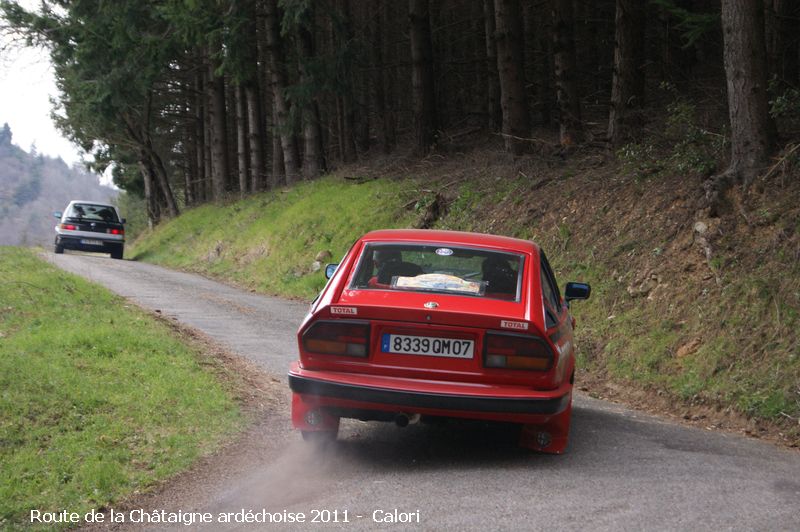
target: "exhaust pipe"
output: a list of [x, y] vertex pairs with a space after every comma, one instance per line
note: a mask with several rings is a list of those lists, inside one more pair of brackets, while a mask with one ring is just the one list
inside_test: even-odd
[[411, 424], [415, 424], [419, 422], [421, 417], [420, 413], [408, 414], [404, 413], [400, 413], [396, 415], [395, 420], [394, 420], [397, 426], [402, 428], [407, 426]]

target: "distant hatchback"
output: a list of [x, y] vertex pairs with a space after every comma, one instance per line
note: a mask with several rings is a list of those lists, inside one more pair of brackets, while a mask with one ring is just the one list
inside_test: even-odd
[[545, 452], [562, 453], [566, 447], [570, 425], [575, 364], [573, 336], [574, 321], [569, 311], [569, 300], [589, 298], [589, 284], [568, 282], [563, 298], [545, 254], [536, 243], [507, 237], [447, 231], [413, 230], [387, 230], [371, 232], [359, 239], [338, 265], [331, 265], [325, 270], [330, 279], [298, 330], [299, 360], [291, 365], [288, 382], [293, 393], [292, 422], [306, 439], [336, 439], [340, 418], [395, 421], [400, 427], [424, 418], [462, 418], [523, 424], [521, 445]]
[[58, 254], [63, 253], [64, 249], [69, 249], [93, 252], [109, 253], [113, 259], [123, 259], [125, 235], [124, 227], [125, 219], [120, 217], [118, 210], [114, 205], [95, 202], [74, 200], [70, 202], [64, 212], [55, 212], [54, 216], [59, 219], [59, 223], [55, 228], [56, 234], [54, 252]]

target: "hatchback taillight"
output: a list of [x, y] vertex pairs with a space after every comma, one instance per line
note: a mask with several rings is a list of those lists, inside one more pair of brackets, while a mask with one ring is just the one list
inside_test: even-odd
[[114, 235], [124, 235], [124, 231], [123, 229], [119, 229], [114, 228], [110, 229], [107, 229], [107, 233]]
[[310, 353], [349, 356], [362, 357], [368, 356], [368, 347], [370, 332], [369, 324], [367, 322], [339, 320], [333, 321], [319, 321], [315, 323], [303, 333], [302, 340], [304, 350]]
[[544, 371], [549, 369], [553, 362], [553, 353], [547, 343], [539, 337], [504, 333], [490, 333], [485, 334], [484, 345], [484, 365], [489, 368], [519, 369]]
[[74, 231], [78, 230], [78, 227], [72, 224], [61, 224], [61, 229], [66, 230]]

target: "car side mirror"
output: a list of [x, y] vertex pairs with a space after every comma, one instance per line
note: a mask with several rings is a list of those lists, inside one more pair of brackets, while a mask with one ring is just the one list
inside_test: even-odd
[[60, 219], [61, 218], [63, 213], [60, 211], [55, 211], [54, 213], [53, 211], [53, 216]]
[[124, 224], [126, 223], [126, 218], [121, 218], [121, 223]]
[[338, 267], [338, 264], [327, 264], [325, 268], [325, 275], [326, 279], [330, 279], [335, 273]]
[[587, 283], [570, 282], [566, 284], [564, 300], [568, 303], [573, 300], [584, 300], [589, 298], [591, 293], [591, 286]]

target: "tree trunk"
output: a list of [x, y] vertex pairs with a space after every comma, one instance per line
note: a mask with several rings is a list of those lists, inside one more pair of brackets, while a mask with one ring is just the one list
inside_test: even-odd
[[[186, 207], [193, 205], [197, 200], [196, 185], [196, 180], [198, 172], [197, 163], [197, 136], [196, 123], [193, 121], [189, 121], [185, 129], [185, 133], [187, 137], [184, 150], [184, 203]], [[194, 117], [194, 111], [193, 107], [194, 99], [190, 93], [191, 85], [187, 89], [187, 101], [184, 110], [186, 117]]]
[[[379, 145], [383, 153], [389, 153], [391, 149], [391, 143], [389, 137], [389, 127], [384, 84], [384, 43], [383, 34], [385, 30], [384, 21], [385, 2], [379, 2], [377, 10], [371, 13], [372, 24], [371, 29], [372, 44], [370, 56], [371, 69], [374, 73], [373, 77], [372, 96], [376, 115], [380, 118], [378, 129]], [[371, 8], [376, 4], [370, 3]]]
[[382, 30], [387, 32], [386, 38], [382, 39], [383, 43], [382, 55], [383, 61], [383, 84], [386, 101], [386, 108], [383, 118], [384, 127], [386, 134], [386, 143], [389, 151], [395, 145], [396, 141], [398, 97], [397, 99], [396, 67], [393, 63], [395, 57], [393, 53], [394, 48], [391, 39], [394, 21], [391, 17], [391, 7], [394, 5], [391, 0], [384, 0], [381, 5], [381, 12], [380, 17]]
[[161, 158], [150, 143], [150, 139], [148, 137], [147, 142], [148, 155], [152, 163], [152, 167], [155, 171], [155, 175], [158, 182], [160, 191], [165, 202], [170, 217], [175, 217], [179, 215], [179, 210], [175, 201], [173, 193], [170, 184], [166, 168]]
[[430, 24], [429, 4], [428, 0], [409, 0], [410, 39], [412, 68], [412, 83], [414, 114], [415, 140], [418, 153], [427, 154], [435, 145], [438, 125], [435, 95], [433, 69], [433, 57]]
[[[131, 123], [126, 121], [126, 128], [137, 141], [140, 145], [140, 160], [144, 159], [147, 171], [157, 180], [158, 184], [156, 188], [151, 187], [151, 198], [155, 198], [158, 190], [160, 190], [170, 217], [175, 217], [179, 214], [179, 210], [172, 192], [167, 172], [161, 159], [153, 146], [151, 134], [152, 90], [147, 93], [147, 102], [143, 120], [139, 134], [135, 134], [136, 129]], [[158, 205], [158, 200], [154, 200], [154, 204]]]
[[543, 125], [548, 126], [552, 124], [552, 112], [555, 107], [554, 75], [555, 71], [553, 58], [552, 23], [550, 16], [544, 16], [540, 13], [536, 18], [537, 22], [535, 26], [536, 53], [539, 58], [535, 68], [536, 76], [536, 104], [535, 108], [538, 112]]
[[[213, 200], [217, 201], [221, 200], [225, 194], [229, 171], [229, 151], [227, 139], [227, 120], [225, 100], [225, 86], [223, 77], [217, 75], [218, 60], [213, 56], [209, 58], [208, 71], [209, 83], [207, 84], [209, 93], [210, 137]], [[220, 51], [219, 44], [210, 48], [212, 54]]]
[[[355, 161], [357, 157], [357, 153], [355, 141], [355, 126], [354, 83], [354, 76], [350, 75], [345, 81], [346, 85], [342, 93], [338, 105], [342, 106], [337, 109], [337, 115], [340, 119], [339, 129], [340, 137], [340, 149], [343, 162], [351, 162]], [[342, 5], [343, 12], [342, 15], [344, 27], [344, 36], [347, 43], [353, 41], [355, 37], [351, 15], [350, 0], [343, 0]], [[331, 17], [331, 26], [334, 22]]]
[[[256, 4], [257, 22], [256, 40], [257, 50], [257, 76], [258, 82], [257, 93], [258, 103], [254, 106], [259, 109], [260, 138], [259, 143], [262, 160], [260, 168], [262, 178], [260, 185], [256, 190], [262, 190], [272, 188], [279, 177], [274, 172], [274, 166], [277, 153], [281, 151], [280, 142], [276, 142], [279, 150], [275, 151], [273, 146], [277, 133], [273, 123], [274, 117], [274, 98], [271, 91], [271, 75], [268, 67], [269, 57], [266, 40], [264, 4], [264, 0], [257, 0]], [[282, 171], [283, 163], [281, 157], [280, 166]], [[251, 147], [251, 158], [255, 154]], [[251, 165], [255, 168], [255, 164]]]
[[796, 0], [767, 0], [770, 7], [771, 22], [768, 26], [767, 42], [768, 64], [771, 68], [770, 76], [775, 76], [789, 86], [797, 86], [799, 81], [798, 76], [798, 66], [800, 47], [800, 34], [797, 30], [797, 25], [800, 18], [800, 3]]
[[274, 188], [286, 183], [286, 175], [284, 161], [282, 139], [281, 135], [277, 132], [277, 125], [275, 122], [277, 114], [274, 98], [272, 107], [273, 111], [272, 115], [273, 119], [272, 165], [272, 175], [270, 188]]
[[151, 229], [160, 221], [160, 214], [153, 189], [153, 173], [152, 168], [147, 158], [142, 150], [139, 159], [139, 165], [141, 174], [143, 179], [144, 187], [145, 203], [149, 228]]
[[205, 139], [206, 135], [205, 113], [204, 110], [205, 104], [203, 80], [203, 70], [201, 69], [195, 73], [195, 103], [194, 107], [195, 119], [196, 165], [197, 171], [194, 177], [195, 182], [196, 198], [199, 203], [207, 200], [206, 193], [206, 163], [205, 159], [206, 149]]
[[773, 126], [768, 113], [766, 86], [767, 81], [764, 30], [764, 12], [762, 0], [723, 0], [721, 13], [724, 45], [724, 62], [727, 81], [728, 103], [731, 128], [731, 158], [728, 172], [734, 179], [749, 183], [767, 163], [773, 144]]
[[530, 121], [526, 99], [524, 71], [524, 63], [522, 53], [522, 25], [518, 0], [495, 0], [496, 39], [498, 68], [500, 84], [503, 125], [502, 129], [506, 150], [518, 156], [527, 150], [530, 131]]
[[483, 0], [483, 13], [484, 17], [487, 83], [487, 101], [488, 125], [491, 131], [499, 131], [502, 127], [502, 116], [499, 75], [498, 70], [497, 47], [495, 36], [496, 27], [495, 20], [494, 4], [493, 0]]
[[214, 197], [214, 189], [213, 168], [211, 150], [212, 143], [211, 126], [211, 113], [208, 95], [210, 82], [210, 78], [207, 78], [205, 83], [206, 93], [204, 97], [204, 153], [203, 151], [205, 173], [204, 192], [207, 201], [213, 201]]
[[284, 59], [279, 28], [280, 24], [280, 15], [278, 11], [277, 0], [266, 0], [265, 5], [266, 40], [275, 112], [274, 120], [276, 132], [280, 136], [286, 185], [292, 183], [299, 177], [298, 149], [292, 126], [289, 121], [289, 105], [284, 95], [288, 82], [284, 67]]
[[571, 0], [553, 0], [553, 34], [556, 92], [559, 111], [560, 139], [561, 146], [567, 148], [582, 140], [582, 128], [580, 104], [577, 87], [575, 63], [573, 6]]
[[[310, 95], [304, 103], [302, 113], [302, 125], [304, 142], [303, 159], [303, 174], [305, 178], [310, 179], [317, 177], [325, 171], [325, 166], [318, 105], [315, 96]], [[312, 60], [314, 55], [313, 37], [308, 29], [302, 26], [297, 29], [296, 37], [298, 52], [298, 68], [301, 84], [311, 87], [314, 81], [308, 71], [307, 62]]]
[[244, 92], [244, 88], [241, 84], [234, 87], [235, 95], [236, 121], [237, 143], [238, 186], [241, 198], [248, 192], [249, 178], [248, 135], [246, 104]]
[[251, 189], [254, 193], [263, 190], [266, 182], [263, 147], [263, 124], [261, 116], [260, 96], [257, 83], [253, 82], [245, 86], [245, 96], [247, 107], [247, 116], [248, 136], [250, 160]]
[[633, 124], [631, 122], [631, 111], [642, 106], [644, 94], [644, 86], [643, 53], [645, 49], [645, 6], [638, 0], [616, 0], [614, 65], [611, 102], [608, 130], [608, 137], [611, 144], [616, 147], [629, 138]]

